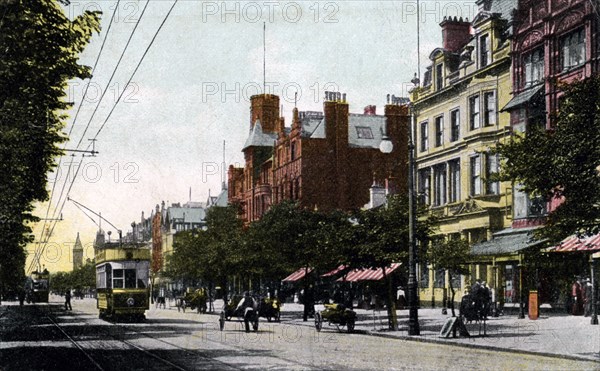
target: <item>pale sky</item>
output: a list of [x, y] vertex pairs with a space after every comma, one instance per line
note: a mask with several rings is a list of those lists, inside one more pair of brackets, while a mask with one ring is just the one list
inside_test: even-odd
[[[242, 147], [249, 130], [249, 96], [262, 92], [263, 78], [263, 22], [266, 22], [266, 79], [268, 92], [280, 95], [287, 126], [291, 121], [294, 92], [298, 91], [298, 110], [322, 110], [324, 90], [346, 92], [351, 112], [362, 112], [363, 107], [374, 103], [382, 115], [387, 93], [405, 97], [417, 67], [417, 32], [416, 1], [266, 1], [236, 2], [182, 0], [177, 4], [115, 110], [98, 136], [96, 144], [97, 156], [85, 159], [69, 193], [70, 197], [102, 215], [126, 233], [133, 221], [139, 222], [142, 210], [148, 216], [157, 203], [188, 202], [190, 186], [193, 201], [206, 201], [209, 191], [215, 196], [221, 189], [222, 141], [226, 141], [225, 164], [243, 164]], [[154, 0], [150, 2], [116, 74], [84, 137], [83, 133], [146, 1], [123, 0], [120, 5], [89, 89], [66, 148], [74, 149], [82, 138], [80, 149], [85, 149], [104, 121], [172, 3], [166, 0]], [[92, 243], [98, 227], [71, 202], [64, 202], [72, 177], [67, 177], [70, 161], [82, 158], [63, 156], [59, 174], [49, 174], [50, 179], [58, 178], [48, 215], [58, 217], [63, 204], [62, 221], [58, 221], [40, 261], [51, 271], [70, 270], [72, 246], [79, 231], [86, 257], [93, 257]], [[428, 54], [442, 43], [440, 24], [444, 16], [460, 16], [472, 19], [477, 9], [474, 1], [426, 1], [421, 1], [421, 75], [428, 62]], [[93, 66], [117, 1], [72, 1], [67, 11], [73, 18], [85, 9], [103, 11], [101, 34], [95, 35], [81, 60], [82, 64]], [[71, 83], [69, 99], [75, 102], [65, 132], [70, 130], [77, 107], [82, 102], [83, 88], [89, 81], [76, 80]], [[48, 202], [36, 208], [35, 215], [45, 218]], [[44, 221], [35, 226], [37, 242]], [[36, 245], [28, 247], [31, 258]], [[111, 230], [103, 221], [103, 230]], [[56, 222], [48, 221], [49, 229]], [[59, 197], [66, 179], [63, 195]]]

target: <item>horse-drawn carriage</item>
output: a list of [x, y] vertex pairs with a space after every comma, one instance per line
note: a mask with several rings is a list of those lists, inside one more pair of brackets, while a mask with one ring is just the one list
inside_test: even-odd
[[347, 308], [342, 304], [324, 304], [326, 310], [320, 311], [315, 313], [315, 329], [320, 332], [323, 326], [323, 322], [327, 321], [330, 326], [335, 325], [340, 332], [345, 327], [350, 334], [354, 330], [356, 319], [356, 312]]
[[181, 296], [176, 297], [176, 305], [179, 311], [185, 312], [186, 308], [190, 308], [192, 310], [197, 310], [198, 313], [206, 313], [207, 309], [207, 297], [206, 290], [202, 288], [192, 291], [188, 292]]
[[[222, 332], [226, 321], [232, 321], [244, 323], [245, 331], [250, 332], [250, 324], [255, 332], [258, 331], [259, 319], [258, 304], [256, 300], [249, 296], [234, 295], [224, 306], [219, 316], [219, 327]], [[241, 300], [245, 301], [240, 305]]]

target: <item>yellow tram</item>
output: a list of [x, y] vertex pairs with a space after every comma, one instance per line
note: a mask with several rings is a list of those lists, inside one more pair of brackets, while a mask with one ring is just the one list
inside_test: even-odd
[[100, 318], [118, 316], [127, 316], [138, 319], [145, 319], [144, 312], [149, 309], [149, 278], [150, 250], [132, 245], [121, 246], [106, 244], [104, 248], [98, 249], [95, 256], [96, 268], [97, 306]]

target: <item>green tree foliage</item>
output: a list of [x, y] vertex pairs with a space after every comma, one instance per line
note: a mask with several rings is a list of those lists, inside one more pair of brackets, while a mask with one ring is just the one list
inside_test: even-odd
[[174, 252], [168, 261], [166, 274], [170, 277], [188, 282], [197, 282], [201, 281], [220, 284], [227, 300], [227, 284], [228, 276], [236, 273], [242, 276], [247, 275], [249, 271], [246, 262], [247, 257], [244, 251], [244, 244], [242, 240], [243, 227], [241, 221], [238, 217], [238, 209], [234, 205], [226, 207], [213, 207], [208, 210], [206, 217], [207, 229], [187, 231], [177, 233], [174, 243]]
[[[380, 268], [384, 269], [394, 262], [401, 262], [407, 266], [409, 251], [409, 230], [408, 226], [409, 216], [408, 197], [404, 195], [395, 195], [388, 198], [387, 204], [382, 207], [360, 211], [355, 216], [356, 224], [350, 231], [346, 248], [342, 255], [346, 265], [352, 268], [375, 269]], [[391, 279], [386, 275], [388, 294], [386, 299], [391, 329], [397, 329], [397, 325], [394, 290], [391, 286]], [[416, 227], [416, 238], [420, 241], [426, 241], [431, 231], [431, 221], [427, 218], [420, 218]]]
[[455, 309], [454, 302], [456, 290], [453, 286], [453, 276], [458, 275], [465, 275], [469, 274], [468, 265], [471, 254], [471, 249], [468, 241], [461, 239], [448, 240], [440, 239], [434, 239], [427, 251], [427, 255], [428, 261], [432, 262], [435, 268], [447, 270], [449, 275], [449, 284], [451, 292], [451, 297], [449, 303], [452, 312], [452, 316], [455, 317]]
[[[338, 231], [350, 226], [347, 216], [339, 212], [325, 213], [300, 207], [296, 202], [286, 201], [273, 206], [264, 216], [251, 227], [253, 236], [254, 256], [261, 260], [260, 265], [266, 269], [262, 272], [275, 279], [279, 279], [300, 268], [314, 269], [318, 272], [326, 272], [339, 264], [342, 240]], [[307, 320], [309, 308], [315, 299], [310, 296], [315, 292], [309, 288], [312, 283], [308, 274], [304, 280], [305, 301], [304, 320]]]
[[93, 33], [100, 30], [100, 14], [96, 12], [86, 12], [71, 21], [65, 14], [60, 2], [47, 0], [1, 0], [0, 12], [3, 16], [0, 23], [0, 171], [4, 176], [0, 177], [0, 253], [0, 281], [4, 285], [14, 285], [21, 282], [25, 260], [24, 245], [32, 240], [30, 223], [37, 220], [32, 216], [33, 202], [48, 199], [47, 174], [55, 166], [54, 159], [61, 152], [57, 146], [66, 139], [62, 132], [66, 117], [64, 112], [72, 105], [64, 98], [68, 80], [76, 78], [84, 79], [90, 77], [90, 69], [77, 63], [78, 58], [91, 39]]
[[598, 172], [600, 161], [600, 78], [594, 77], [562, 87], [565, 93], [561, 101], [560, 109], [553, 117], [551, 131], [540, 128], [528, 127], [525, 136], [517, 136], [511, 141], [499, 147], [499, 152], [504, 160], [500, 177], [504, 180], [510, 180], [523, 186], [523, 190], [533, 195], [540, 195], [547, 201], [563, 201], [560, 205], [548, 215], [546, 224], [538, 231], [537, 238], [547, 238], [552, 242], [557, 242], [574, 233], [585, 234], [594, 234], [599, 232], [600, 210], [600, 178]]
[[56, 293], [62, 294], [68, 290], [84, 291], [90, 288], [96, 288], [96, 272], [95, 263], [88, 259], [84, 265], [70, 272], [58, 272], [51, 274], [50, 281], [50, 289]]

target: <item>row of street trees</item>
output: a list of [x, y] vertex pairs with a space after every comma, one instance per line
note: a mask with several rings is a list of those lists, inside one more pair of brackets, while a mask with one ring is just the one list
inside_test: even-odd
[[90, 77], [90, 68], [78, 64], [77, 60], [95, 32], [100, 31], [100, 13], [87, 11], [71, 20], [65, 14], [61, 2], [41, 0], [0, 0], [0, 94], [0, 213], [0, 293], [13, 289], [23, 281], [25, 258], [24, 246], [33, 240], [30, 224], [39, 220], [32, 215], [34, 202], [48, 200], [47, 174], [55, 165], [55, 158], [62, 153], [57, 145], [67, 140], [62, 132], [66, 118], [64, 111], [73, 105], [66, 100], [67, 81], [76, 78], [84, 79]]
[[[248, 285], [251, 280], [266, 282], [280, 282], [283, 277], [300, 268], [312, 269], [321, 274], [329, 271], [343, 264], [349, 269], [360, 268], [386, 268], [393, 262], [408, 262], [408, 204], [406, 195], [397, 195], [389, 198], [386, 206], [374, 209], [348, 213], [338, 211], [324, 212], [299, 207], [297, 203], [286, 201], [273, 206], [261, 219], [245, 228], [238, 217], [238, 208], [234, 205], [224, 208], [213, 207], [207, 211], [207, 229], [181, 232], [177, 234], [174, 244], [174, 253], [168, 262], [168, 274], [171, 278], [192, 281], [212, 282], [226, 290], [229, 278], [235, 277]], [[419, 221], [417, 227], [417, 237], [424, 247], [432, 231], [432, 219], [423, 217]], [[390, 327], [396, 328], [395, 309], [395, 291], [391, 286], [391, 280], [386, 276], [388, 292], [386, 300], [390, 316]], [[310, 300], [304, 300], [306, 309]], [[463, 264], [467, 256], [462, 256]]]
[[68, 290], [74, 290], [77, 292], [87, 292], [88, 289], [96, 287], [96, 270], [94, 262], [88, 259], [85, 264], [70, 272], [58, 272], [51, 274], [50, 281], [50, 287], [52, 291], [59, 294], [63, 294]]

